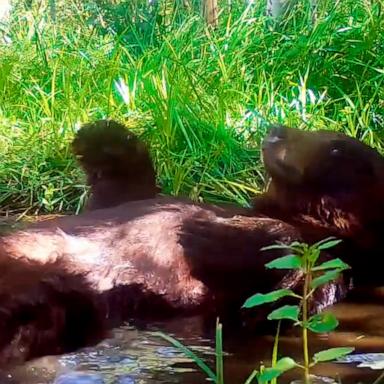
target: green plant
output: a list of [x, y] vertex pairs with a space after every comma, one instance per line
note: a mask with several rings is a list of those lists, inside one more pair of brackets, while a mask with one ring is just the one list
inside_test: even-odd
[[342, 271], [350, 267], [338, 258], [326, 261], [318, 264], [321, 251], [328, 249], [338, 244], [340, 241], [333, 238], [328, 238], [312, 245], [299, 242], [294, 242], [289, 245], [274, 245], [264, 248], [264, 250], [277, 249], [288, 249], [292, 251], [292, 254], [276, 259], [265, 265], [270, 269], [277, 269], [300, 270], [304, 281], [302, 294], [300, 295], [289, 289], [280, 289], [264, 294], [256, 294], [246, 300], [243, 307], [250, 308], [267, 303], [273, 303], [284, 297], [292, 297], [299, 300], [299, 305], [285, 305], [272, 311], [268, 316], [268, 320], [286, 320], [293, 321], [294, 325], [302, 327], [303, 361], [303, 365], [295, 363], [298, 367], [303, 368], [305, 384], [310, 382], [310, 368], [321, 362], [333, 360], [346, 355], [352, 352], [355, 348], [333, 348], [318, 352], [314, 354], [311, 361], [309, 356], [308, 335], [308, 331], [316, 333], [323, 333], [333, 331], [338, 325], [338, 321], [334, 315], [330, 313], [318, 313], [310, 316], [309, 305], [312, 298], [317, 288], [337, 279]]
[[[267, 268], [295, 270], [300, 270], [304, 281], [302, 295], [297, 294], [289, 289], [281, 289], [263, 294], [258, 293], [247, 299], [243, 306], [245, 308], [252, 308], [263, 304], [275, 302], [284, 297], [292, 297], [299, 300], [299, 305], [285, 305], [272, 311], [268, 316], [268, 320], [279, 320], [273, 348], [271, 367], [261, 367], [251, 372], [244, 384], [250, 384], [255, 380], [260, 384], [276, 384], [278, 376], [293, 368], [298, 367], [303, 370], [305, 384], [310, 383], [310, 369], [319, 363], [334, 360], [352, 352], [355, 348], [347, 347], [332, 348], [315, 353], [310, 361], [309, 357], [308, 332], [323, 333], [333, 331], [338, 325], [338, 321], [332, 313], [318, 313], [310, 316], [309, 304], [316, 290], [321, 286], [337, 279], [342, 271], [350, 267], [337, 257], [318, 264], [321, 252], [338, 244], [340, 241], [331, 237], [310, 245], [299, 242], [294, 242], [288, 245], [282, 245], [278, 244], [263, 248], [263, 250], [278, 249], [291, 249], [292, 254], [276, 259], [266, 264]], [[216, 327], [216, 373], [191, 350], [172, 337], [158, 331], [156, 335], [165, 339], [193, 360], [208, 377], [217, 384], [224, 384], [223, 360], [222, 326], [218, 321]], [[293, 321], [294, 325], [302, 328], [303, 364], [298, 363], [289, 357], [278, 358], [278, 345], [280, 329], [280, 323], [283, 319]]]
[[207, 376], [211, 380], [216, 384], [224, 384], [224, 376], [223, 355], [222, 332], [222, 325], [217, 320], [216, 327], [215, 342], [216, 370], [215, 372], [200, 358], [189, 348], [184, 345], [174, 338], [168, 335], [161, 332], [155, 332], [154, 335], [162, 338], [184, 353], [188, 357], [192, 359], [196, 364]]
[[280, 330], [280, 320], [278, 323], [276, 334], [274, 339], [274, 343], [272, 352], [271, 367], [267, 368], [263, 365], [258, 369], [253, 370], [244, 383], [245, 384], [250, 384], [256, 379], [258, 384], [277, 384], [277, 379], [280, 375], [296, 366], [295, 361], [289, 357], [285, 357], [278, 359], [278, 349]]
[[[161, 332], [155, 332], [154, 335], [164, 339], [182, 352], [188, 357], [192, 359], [195, 363], [207, 376], [211, 380], [216, 384], [224, 384], [223, 344], [222, 339], [222, 324], [217, 321], [216, 325], [215, 346], [216, 370], [214, 371], [199, 357], [189, 348], [184, 345], [174, 338]], [[273, 349], [272, 364], [272, 368], [266, 368], [262, 365], [259, 370], [253, 370], [243, 384], [250, 384], [256, 379], [258, 384], [274, 384], [277, 377], [286, 371], [294, 367], [296, 364], [293, 359], [286, 357], [277, 360], [277, 351], [279, 327], [278, 328]]]

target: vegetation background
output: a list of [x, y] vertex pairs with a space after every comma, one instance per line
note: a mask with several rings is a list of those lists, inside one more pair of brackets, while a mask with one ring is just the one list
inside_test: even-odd
[[259, 145], [269, 123], [278, 122], [306, 129], [324, 128], [343, 131], [381, 150], [384, 137], [384, 0], [318, 0], [318, 18], [313, 22], [307, 0], [296, 1], [292, 12], [276, 21], [265, 16], [266, 1], [219, 0], [218, 27], [212, 28], [200, 17], [199, 1], [161, 0], [56, 0], [55, 21], [49, 11], [48, 0], [14, 2], [10, 23], [0, 28], [0, 205], [14, 211], [38, 212], [79, 211], [87, 192], [82, 174], [70, 152], [69, 144], [77, 127], [83, 122], [109, 117], [123, 121], [149, 143], [162, 188], [166, 192], [214, 202], [228, 200], [247, 205], [250, 196], [261, 190], [264, 179], [259, 154]]

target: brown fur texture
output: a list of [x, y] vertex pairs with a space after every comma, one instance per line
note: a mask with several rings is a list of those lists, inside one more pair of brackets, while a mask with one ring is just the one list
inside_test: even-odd
[[[285, 253], [279, 250], [261, 252], [260, 248], [278, 241], [287, 242], [299, 239], [299, 235], [294, 228], [278, 220], [235, 216], [229, 211], [215, 206], [199, 205], [170, 198], [160, 198], [128, 203], [108, 209], [99, 209], [76, 216], [69, 216], [37, 223], [26, 229], [0, 238], [0, 262], [3, 270], [0, 282], [0, 321], [2, 328], [0, 335], [0, 363], [16, 362], [42, 355], [66, 352], [101, 339], [107, 330], [129, 319], [142, 319], [147, 320], [200, 313], [208, 318], [220, 315], [224, 321], [239, 314], [240, 307], [249, 296], [258, 291], [268, 291], [279, 285], [285, 275], [277, 270], [264, 271], [264, 263]], [[193, 246], [194, 238], [188, 227], [195, 217], [201, 222], [209, 223], [216, 234], [212, 241], [221, 240], [217, 252], [211, 252], [210, 237], [203, 238], [196, 253]], [[292, 280], [293, 289], [298, 284]]]
[[[281, 250], [260, 251], [262, 247], [279, 242], [288, 243], [302, 238], [300, 231], [290, 224], [263, 216], [251, 217], [248, 212], [240, 217], [238, 209], [197, 204], [181, 199], [160, 197], [150, 198], [155, 192], [153, 169], [148, 164], [148, 156], [144, 155], [143, 166], [151, 176], [141, 181], [145, 187], [140, 190], [140, 182], [134, 175], [142, 160], [133, 160], [129, 156], [140, 156], [144, 153], [131, 150], [130, 144], [121, 145], [128, 132], [113, 128], [108, 138], [107, 123], [99, 123], [77, 135], [74, 147], [87, 173], [95, 199], [89, 211], [77, 216], [70, 216], [41, 222], [0, 238], [0, 264], [3, 272], [0, 281], [0, 364], [22, 361], [33, 357], [70, 351], [98, 340], [111, 328], [127, 320], [150, 319], [199, 313], [210, 319], [219, 315], [224, 322], [238, 319], [241, 305], [250, 295], [283, 287], [301, 289], [301, 276], [297, 272], [286, 275], [284, 271], [264, 269], [265, 263], [286, 253]], [[325, 286], [316, 299], [314, 311], [341, 299], [345, 292], [343, 281]], [[271, 192], [261, 200], [261, 211], [276, 207], [276, 212], [282, 212], [278, 201]], [[101, 192], [105, 186], [112, 189], [110, 194]], [[293, 222], [302, 230], [301, 222], [292, 218]], [[294, 202], [289, 200], [286, 202], [287, 208]], [[289, 213], [283, 218], [288, 221], [291, 217]], [[135, 196], [136, 188], [143, 193]], [[141, 147], [137, 141], [133, 148]], [[111, 147], [106, 152], [99, 149]], [[320, 226], [313, 226], [318, 233]], [[144, 199], [130, 202], [133, 198]]]
[[254, 211], [282, 220], [295, 226], [300, 232], [305, 240], [311, 242], [330, 236], [344, 240], [333, 253], [351, 265], [355, 284], [382, 284], [384, 280], [380, 268], [375, 268], [382, 256], [381, 240], [384, 234], [384, 158], [376, 151], [358, 140], [337, 132], [325, 131], [308, 132], [282, 126], [274, 126], [270, 131], [263, 144], [263, 158], [266, 169], [271, 178], [268, 191], [254, 201]]
[[87, 209], [97, 209], [115, 206], [124, 202], [155, 197], [160, 190], [156, 184], [156, 175], [149, 152], [145, 144], [123, 125], [113, 120], [100, 120], [90, 123], [84, 124], [77, 133], [72, 145], [73, 152], [87, 175], [87, 182], [91, 189]]

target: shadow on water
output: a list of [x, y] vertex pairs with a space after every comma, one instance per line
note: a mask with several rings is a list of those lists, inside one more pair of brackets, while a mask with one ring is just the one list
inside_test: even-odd
[[[152, 331], [161, 330], [176, 337], [186, 345], [194, 348], [196, 352], [213, 366], [214, 362], [213, 341], [203, 337], [201, 318], [195, 317], [164, 322], [151, 325], [150, 329], [141, 330], [128, 326], [120, 327], [114, 331], [112, 337], [96, 346], [71, 354], [41, 358], [7, 372], [0, 378], [0, 382], [6, 384], [44, 384], [53, 383], [56, 377], [68, 379], [56, 382], [60, 384], [82, 384], [81, 378], [73, 379], [73, 372], [88, 374], [86, 384], [102, 384], [173, 383], [198, 384], [207, 382], [203, 374], [181, 353], [162, 340], [152, 335]], [[340, 320], [339, 330], [329, 335], [311, 338], [311, 352], [338, 346], [355, 346], [357, 352], [363, 353], [376, 352], [384, 352], [384, 306], [379, 303], [362, 304], [358, 303], [345, 303], [335, 306], [332, 310]], [[226, 337], [224, 327], [225, 370], [227, 382], [233, 384], [242, 383], [250, 372], [262, 362], [269, 365], [273, 340], [272, 337]], [[360, 383], [372, 383], [380, 372], [365, 368], [358, 368], [352, 364], [327, 363], [319, 366], [313, 371], [316, 375], [335, 378], [344, 384]], [[299, 336], [292, 334], [281, 338], [280, 352], [285, 355], [295, 357], [299, 360], [301, 356], [301, 345]], [[282, 378], [279, 383], [289, 383], [300, 375], [294, 371]]]

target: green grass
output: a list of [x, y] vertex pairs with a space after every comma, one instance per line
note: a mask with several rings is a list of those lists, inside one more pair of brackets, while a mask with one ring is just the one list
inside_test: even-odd
[[269, 122], [279, 122], [308, 129], [327, 128], [346, 132], [382, 150], [384, 115], [384, 0], [321, 0], [318, 21], [312, 26], [303, 0], [292, 15], [275, 27], [264, 16], [264, 0], [246, 8], [242, 0], [232, 2], [231, 9], [222, 1], [219, 27], [215, 30], [206, 27], [194, 7], [186, 9], [179, 6], [182, 2], [162, 1], [156, 10], [149, 9], [144, 0], [107, 2], [66, 0], [58, 2], [56, 23], [52, 23], [48, 13], [41, 9], [26, 10], [20, 3], [14, 11], [9, 31], [13, 43], [0, 46], [0, 205], [10, 209], [35, 211], [79, 211], [86, 193], [83, 176], [70, 154], [69, 144], [77, 125], [96, 118], [111, 117], [124, 121], [149, 143], [163, 190], [168, 194], [187, 195], [193, 198], [216, 202], [226, 200], [246, 205], [250, 196], [260, 191], [263, 185], [263, 172], [259, 157], [259, 145]]

